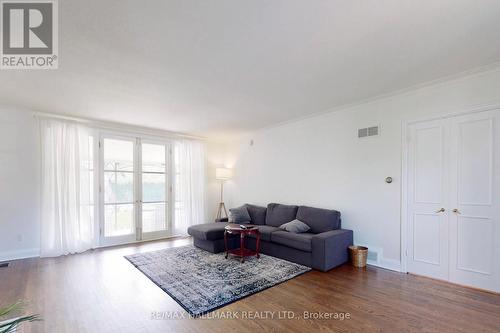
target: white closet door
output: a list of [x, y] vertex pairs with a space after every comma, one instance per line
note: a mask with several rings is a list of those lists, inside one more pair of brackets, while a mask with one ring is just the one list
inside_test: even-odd
[[451, 118], [451, 139], [450, 174], [451, 178], [450, 219], [450, 281], [457, 283], [491, 290], [500, 291], [500, 143], [500, 111], [496, 110]]
[[448, 226], [448, 202], [449, 194], [448, 190], [447, 167], [448, 154], [446, 150], [448, 133], [447, 120], [438, 120], [414, 124], [409, 127], [408, 183], [408, 256], [407, 267], [409, 272], [444, 280], [448, 280], [448, 237], [449, 233]]

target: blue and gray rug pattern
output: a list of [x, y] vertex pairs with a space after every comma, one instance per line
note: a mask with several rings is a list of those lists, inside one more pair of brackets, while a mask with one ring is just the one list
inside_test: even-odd
[[242, 263], [234, 258], [225, 259], [224, 253], [214, 254], [189, 245], [151, 252], [136, 254], [124, 257], [176, 301], [192, 316], [199, 316], [295, 277], [311, 270], [310, 268], [284, 260], [262, 254], [260, 258], [249, 257]]

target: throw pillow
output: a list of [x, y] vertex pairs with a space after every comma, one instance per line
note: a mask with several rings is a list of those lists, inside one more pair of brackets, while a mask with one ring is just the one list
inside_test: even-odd
[[229, 222], [234, 223], [250, 223], [251, 219], [251, 218], [246, 207], [244, 206], [240, 206], [242, 207], [233, 208], [229, 209]]
[[279, 228], [292, 233], [302, 233], [306, 232], [310, 230], [310, 227], [306, 224], [299, 220], [296, 219], [292, 221], [281, 225]]

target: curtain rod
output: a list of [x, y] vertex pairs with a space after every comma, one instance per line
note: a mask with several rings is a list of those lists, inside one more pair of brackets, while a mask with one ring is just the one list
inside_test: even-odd
[[207, 139], [203, 137], [192, 135], [154, 128], [140, 126], [136, 126], [122, 123], [85, 118], [42, 112], [34, 112], [33, 115], [36, 118], [43, 118], [63, 120], [86, 124], [93, 127], [110, 130], [125, 131], [134, 133], [165, 137], [168, 138], [182, 138], [206, 141]]

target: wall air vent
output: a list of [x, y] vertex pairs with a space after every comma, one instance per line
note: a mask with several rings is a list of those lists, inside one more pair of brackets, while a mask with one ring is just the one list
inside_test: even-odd
[[378, 252], [369, 250], [368, 252], [367, 259], [368, 260], [374, 262], [378, 262]]
[[375, 126], [371, 127], [359, 129], [358, 130], [358, 138], [362, 138], [371, 136], [375, 136], [379, 135], [379, 126]]

